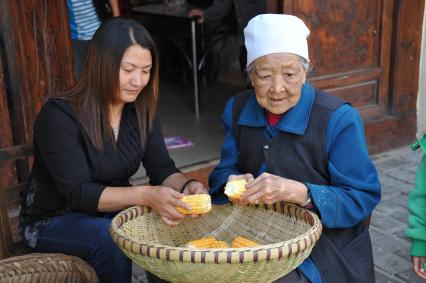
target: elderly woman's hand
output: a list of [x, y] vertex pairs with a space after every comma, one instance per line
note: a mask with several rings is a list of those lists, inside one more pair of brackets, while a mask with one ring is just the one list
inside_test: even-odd
[[247, 184], [246, 188], [247, 188], [246, 192], [241, 196], [240, 203], [243, 204], [247, 203], [252, 204], [256, 204], [260, 203], [271, 204], [282, 201], [290, 202], [298, 204], [302, 204], [308, 200], [308, 189], [305, 184], [278, 176], [267, 173], [263, 173], [251, 182]]
[[228, 178], [228, 182], [235, 180], [244, 179], [249, 183], [253, 181], [254, 179], [253, 175], [249, 173], [241, 175], [229, 175]]

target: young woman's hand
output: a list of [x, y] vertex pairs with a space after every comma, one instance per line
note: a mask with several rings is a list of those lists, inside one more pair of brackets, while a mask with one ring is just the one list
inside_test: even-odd
[[189, 205], [188, 205], [180, 200], [184, 195], [184, 194], [178, 192], [169, 187], [165, 186], [155, 186], [148, 189], [147, 196], [147, 205], [152, 208], [152, 210], [158, 214], [166, 224], [175, 226], [175, 225], [179, 224], [179, 221], [185, 218], [185, 215], [176, 210], [176, 205], [185, 209], [190, 209]]
[[194, 180], [193, 180], [186, 185], [182, 193], [186, 195], [201, 194], [208, 194], [208, 190], [201, 182]]

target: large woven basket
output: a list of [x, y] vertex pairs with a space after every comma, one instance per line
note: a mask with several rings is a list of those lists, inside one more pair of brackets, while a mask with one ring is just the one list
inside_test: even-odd
[[[196, 219], [188, 217], [175, 227], [164, 224], [157, 214], [151, 212], [149, 208], [143, 207], [133, 207], [121, 212], [113, 219], [110, 231], [112, 238], [128, 257], [148, 271], [168, 281], [178, 282], [271, 282], [282, 277], [297, 267], [310, 253], [314, 245], [319, 238], [322, 230], [321, 224], [317, 216], [311, 212], [290, 204], [282, 203], [274, 206], [245, 206], [229, 205], [213, 206], [212, 211]], [[263, 244], [257, 247], [247, 248], [203, 249], [194, 249], [183, 247], [188, 241], [201, 238], [207, 236], [213, 236], [219, 240], [223, 240], [229, 243], [238, 235]]]

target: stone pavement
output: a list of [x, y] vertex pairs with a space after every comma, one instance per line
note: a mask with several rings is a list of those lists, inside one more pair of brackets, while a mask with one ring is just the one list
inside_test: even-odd
[[[416, 169], [421, 157], [420, 151], [413, 152], [409, 149], [409, 145], [401, 148], [372, 156], [380, 176], [382, 187], [382, 200], [373, 213], [370, 228], [373, 247], [377, 283], [403, 283], [408, 282], [413, 283], [424, 282], [412, 272], [410, 253], [410, 242], [405, 238], [404, 233], [406, 226], [408, 214], [407, 207], [407, 201], [408, 195], [414, 184]], [[133, 279], [131, 283], [146, 282], [145, 274], [142, 269], [134, 265]]]

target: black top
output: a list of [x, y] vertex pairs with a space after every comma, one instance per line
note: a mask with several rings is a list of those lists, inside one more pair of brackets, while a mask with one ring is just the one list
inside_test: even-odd
[[120, 131], [115, 150], [111, 144], [104, 145], [104, 151], [98, 151], [94, 146], [78, 121], [67, 101], [60, 99], [50, 99], [42, 108], [35, 122], [33, 134], [34, 152], [34, 162], [31, 174], [29, 178], [22, 209], [23, 226], [32, 225], [36, 222], [69, 211], [76, 211], [96, 214], [100, 195], [106, 186], [130, 186], [129, 179], [137, 170], [142, 162], [152, 185], [161, 184], [168, 176], [179, 171], [170, 157], [165, 145], [158, 116], [155, 118], [152, 129], [148, 135], [146, 143], [142, 144], [140, 138], [134, 104], [127, 104], [123, 111], [120, 126]]

